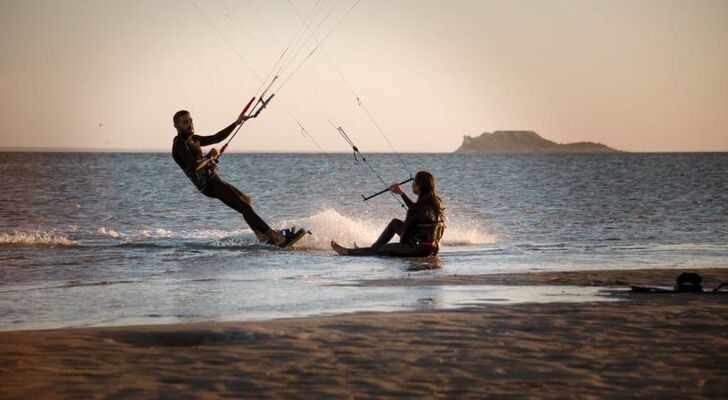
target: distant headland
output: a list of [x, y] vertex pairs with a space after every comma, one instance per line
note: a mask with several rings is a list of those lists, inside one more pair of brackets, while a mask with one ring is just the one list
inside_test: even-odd
[[564, 144], [560, 144], [543, 138], [533, 131], [496, 131], [492, 133], [486, 132], [477, 137], [465, 135], [462, 144], [454, 153], [459, 154], [566, 154], [589, 153], [620, 153], [621, 151], [611, 148], [603, 144], [590, 142], [580, 142]]

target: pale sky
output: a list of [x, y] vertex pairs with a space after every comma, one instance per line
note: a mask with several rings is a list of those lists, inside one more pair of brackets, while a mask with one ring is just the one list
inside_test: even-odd
[[[728, 1], [720, 0], [520, 0], [362, 0], [322, 45], [398, 152], [452, 152], [462, 143], [462, 136], [502, 130], [532, 130], [556, 142], [595, 141], [625, 151], [728, 151]], [[317, 2], [298, 0], [129, 0], [0, 0], [0, 148], [77, 148], [119, 150], [169, 150], [175, 133], [170, 116], [179, 109], [191, 110], [198, 134], [211, 134], [231, 123], [250, 97], [254, 95], [301, 24], [290, 3], [306, 15]], [[341, 125], [362, 152], [391, 151], [389, 147], [322, 51], [316, 52], [275, 96], [281, 100], [242, 128], [229, 151], [319, 152], [312, 139], [303, 136], [287, 108], [326, 152], [350, 151], [346, 143], [328, 121]], [[323, 21], [318, 36], [323, 38], [356, 0], [322, 0], [319, 21], [332, 9], [330, 20]]]

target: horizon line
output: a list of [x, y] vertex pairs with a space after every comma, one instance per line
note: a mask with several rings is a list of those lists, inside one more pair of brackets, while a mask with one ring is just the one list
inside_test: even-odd
[[[132, 154], [136, 153], [141, 154], [156, 154], [169, 153], [171, 150], [163, 149], [131, 149], [85, 148], [72, 148], [54, 147], [50, 148], [38, 147], [0, 147], [0, 153], [107, 153]], [[677, 150], [657, 151], [654, 150], [650, 151], [620, 151], [617, 153], [600, 152], [588, 153], [540, 153], [536, 152], [530, 153], [478, 153], [458, 154], [459, 155], [527, 155], [531, 154], [540, 155], [554, 155], [591, 154], [595, 155], [602, 154], [689, 154], [712, 153], [728, 153], [728, 150]], [[352, 151], [333, 151], [329, 152], [313, 151], [295, 151], [261, 150], [241, 151], [229, 151], [228, 154], [343, 154], [350, 154]], [[379, 152], [375, 151], [366, 154], [457, 154], [455, 151], [443, 152], [433, 151], [401, 152], [383, 151]]]

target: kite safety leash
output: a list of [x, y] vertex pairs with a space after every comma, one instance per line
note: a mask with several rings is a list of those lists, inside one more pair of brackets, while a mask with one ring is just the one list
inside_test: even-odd
[[[341, 126], [335, 127], [336, 129], [348, 144], [352, 147], [353, 151], [353, 156], [356, 163], [363, 162], [382, 183], [386, 186], [389, 185], [384, 180], [376, 171], [368, 161], [366, 157], [362, 154], [345, 131]], [[361, 195], [364, 201], [366, 201], [372, 198], [387, 192], [391, 190], [387, 187], [387, 189], [381, 191], [375, 194], [368, 196]], [[395, 198], [400, 204], [403, 208], [407, 208], [406, 204], [397, 196], [392, 192], [392, 194]], [[402, 182], [401, 184], [407, 183], [413, 179], [411, 176], [410, 179]]]
[[257, 118], [263, 109], [267, 108], [268, 105], [275, 95], [275, 92], [266, 98], [268, 92], [273, 85], [279, 77], [279, 75], [275, 75], [274, 77], [259, 97], [257, 102], [250, 114], [249, 118]]

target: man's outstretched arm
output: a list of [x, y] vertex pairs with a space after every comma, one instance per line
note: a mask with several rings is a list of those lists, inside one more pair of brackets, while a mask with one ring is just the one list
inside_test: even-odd
[[205, 136], [198, 136], [199, 140], [201, 146], [206, 146], [218, 143], [226, 139], [232, 132], [239, 123], [236, 121], [220, 131], [213, 135]]
[[250, 117], [242, 115], [238, 116], [237, 120], [230, 125], [225, 128], [217, 133], [213, 135], [205, 136], [198, 136], [201, 146], [206, 146], [218, 143], [226, 139], [235, 128]]

